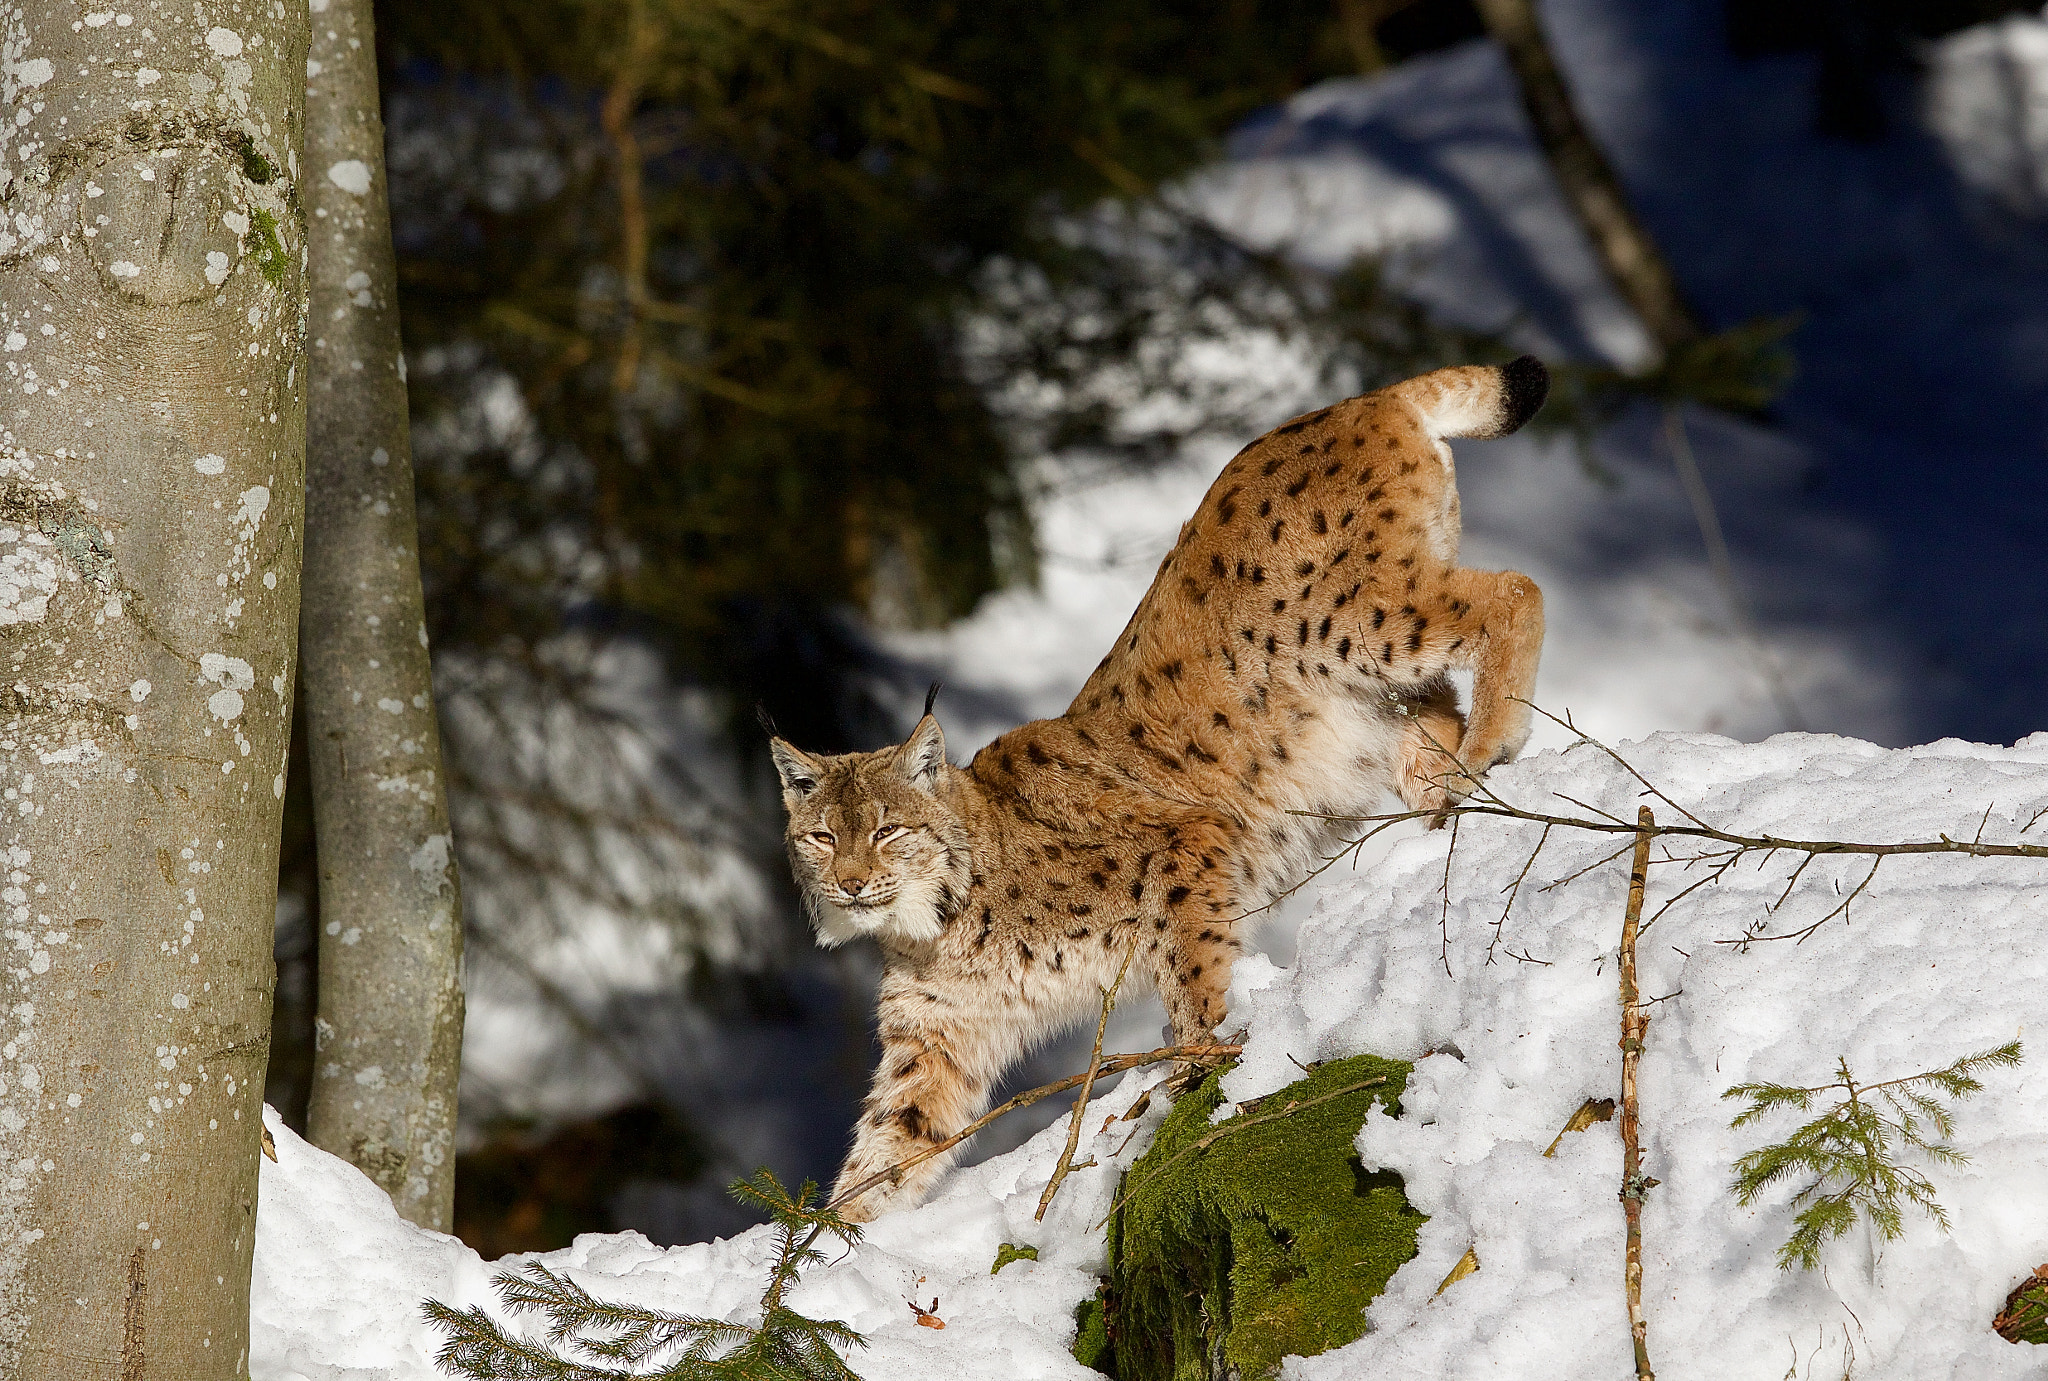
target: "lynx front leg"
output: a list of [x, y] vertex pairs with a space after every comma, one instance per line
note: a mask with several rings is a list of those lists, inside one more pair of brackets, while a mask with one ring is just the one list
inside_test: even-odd
[[1470, 785], [1459, 755], [1465, 736], [1465, 719], [1458, 707], [1455, 687], [1445, 678], [1431, 685], [1426, 694], [1406, 701], [1403, 707], [1407, 717], [1398, 752], [1395, 792], [1411, 810], [1442, 810]]
[[[873, 1176], [943, 1142], [973, 1121], [985, 1108], [995, 1076], [1022, 1048], [1019, 1039], [1003, 1039], [996, 1022], [933, 1021], [929, 1013], [941, 1000], [913, 981], [898, 985], [885, 978], [879, 1013], [883, 1055], [856, 1129], [854, 1144], [833, 1187], [834, 1198]], [[950, 1165], [956, 1153], [950, 1151], [913, 1166], [893, 1182], [885, 1180], [840, 1207], [849, 1221], [866, 1222], [894, 1208], [915, 1206]]]
[[1168, 1015], [1175, 1045], [1198, 1045], [1213, 1041], [1215, 1030], [1227, 1017], [1227, 995], [1232, 969], [1242, 946], [1235, 932], [1245, 923], [1235, 920], [1242, 908], [1233, 895], [1223, 902], [1223, 910], [1212, 913], [1206, 903], [1192, 899], [1169, 914], [1167, 935], [1171, 937], [1152, 958], [1155, 983]]
[[1451, 783], [1451, 796], [1461, 799], [1488, 768], [1512, 760], [1529, 738], [1532, 700], [1545, 629], [1541, 591], [1530, 578], [1515, 572], [1491, 572], [1463, 569], [1451, 573], [1446, 594], [1465, 606], [1457, 622], [1464, 641], [1452, 660], [1475, 669], [1471, 711], [1457, 755], [1465, 771], [1463, 780]]

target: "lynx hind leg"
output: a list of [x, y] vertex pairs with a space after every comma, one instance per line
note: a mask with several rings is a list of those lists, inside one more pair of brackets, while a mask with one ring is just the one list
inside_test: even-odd
[[[984, 1110], [995, 1069], [1017, 1050], [993, 1061], [971, 1057], [988, 1052], [990, 1031], [909, 1023], [899, 1010], [913, 1001], [929, 1007], [922, 994], [906, 993], [895, 1002], [885, 990], [881, 1011], [882, 1057], [856, 1127], [854, 1143], [833, 1186], [834, 1200], [865, 1180], [939, 1144], [963, 1129]], [[864, 1223], [891, 1209], [916, 1206], [950, 1166], [958, 1150], [931, 1157], [903, 1172], [894, 1182], [882, 1182], [840, 1207], [847, 1220]]]
[[[1533, 580], [1517, 572], [1490, 572], [1462, 569], [1452, 572], [1446, 590], [1448, 598], [1465, 607], [1456, 620], [1464, 642], [1454, 663], [1471, 667], [1475, 674], [1471, 706], [1458, 756], [1471, 780], [1493, 766], [1512, 760], [1528, 740], [1531, 727], [1531, 709], [1544, 633], [1543, 595]], [[1451, 794], [1460, 798], [1470, 790], [1469, 778], [1462, 788], [1454, 786]]]
[[1407, 716], [1398, 751], [1394, 791], [1410, 810], [1440, 811], [1467, 793], [1474, 784], [1459, 756], [1466, 732], [1465, 718], [1458, 708], [1455, 688], [1446, 677], [1429, 687], [1425, 695], [1408, 700], [1404, 707]]

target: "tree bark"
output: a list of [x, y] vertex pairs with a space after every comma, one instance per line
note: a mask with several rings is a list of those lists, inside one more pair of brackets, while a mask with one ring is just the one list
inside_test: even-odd
[[1649, 232], [1636, 217], [1613, 170], [1580, 119], [1536, 14], [1535, 0], [1476, 0], [1477, 9], [1492, 35], [1500, 43], [1517, 78], [1528, 116], [1567, 202], [1581, 224], [1613, 284], [1641, 320], [1661, 357], [1707, 334], [1682, 295], [1672, 271]]
[[463, 1017], [461, 918], [419, 574], [406, 388], [403, 375], [370, 0], [314, 0], [306, 139], [311, 317], [306, 565], [301, 648], [319, 870], [318, 1056], [307, 1121], [311, 1141], [355, 1164], [387, 1191], [407, 1220], [444, 1232], [452, 1226], [455, 1116]]
[[0, 463], [0, 822], [0, 1025], [0, 1376], [46, 1381], [207, 1381], [245, 1376], [261, 1094], [268, 1041], [278, 835], [296, 643], [303, 481], [303, 223], [298, 189], [306, 30], [304, 8], [256, 0], [106, 13], [32, 0], [0, 16]]

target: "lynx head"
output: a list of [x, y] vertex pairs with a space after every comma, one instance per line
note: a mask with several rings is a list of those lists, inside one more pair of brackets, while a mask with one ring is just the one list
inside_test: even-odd
[[934, 941], [968, 889], [969, 851], [965, 826], [952, 807], [955, 769], [947, 763], [943, 735], [937, 720], [927, 713], [905, 743], [872, 752], [819, 757], [803, 753], [778, 737], [770, 741], [788, 818], [786, 838], [793, 871], [821, 944], [830, 948], [862, 935], [908, 942]]

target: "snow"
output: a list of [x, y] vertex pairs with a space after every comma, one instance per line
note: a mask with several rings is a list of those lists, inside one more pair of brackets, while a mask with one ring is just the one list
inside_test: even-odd
[[[2048, 861], [1893, 857], [1849, 911], [1804, 940], [1728, 945], [1761, 920], [1780, 936], [1822, 918], [1864, 877], [1867, 859], [1826, 859], [1810, 866], [1780, 911], [1769, 913], [1797, 859], [1749, 860], [1649, 925], [1638, 948], [1642, 992], [1657, 998], [1640, 1081], [1646, 1173], [1662, 1180], [1644, 1207], [1645, 1293], [1652, 1356], [1660, 1377], [1775, 1376], [1796, 1351], [1800, 1375], [1837, 1375], [1853, 1356], [1859, 1379], [2038, 1375], [2040, 1356], [1993, 1336], [1988, 1322], [2048, 1240], [2048, 1195], [2034, 1170], [2048, 1150], [2048, 1079], [2030, 1061], [1960, 1106], [1955, 1143], [1971, 1164], [1931, 1173], [1954, 1232], [1909, 1217], [1905, 1238], [1877, 1249], [1859, 1231], [1827, 1248], [1820, 1273], [1780, 1272], [1773, 1255], [1791, 1230], [1793, 1184], [1746, 1211], [1728, 1189], [1733, 1160], [1805, 1120], [1785, 1115], [1736, 1133], [1723, 1091], [1746, 1080], [1822, 1085], [1840, 1054], [1864, 1080], [1911, 1074], [2024, 1035], [2039, 1002], [2032, 936], [2048, 917]], [[1419, 1060], [1400, 1120], [1374, 1114], [1357, 1140], [1366, 1165], [1398, 1171], [1424, 1213], [1419, 1254], [1368, 1312], [1375, 1331], [1346, 1349], [1289, 1367], [1291, 1379], [1404, 1373], [1434, 1378], [1628, 1375], [1631, 1353], [1621, 1298], [1620, 1146], [1611, 1122], [1565, 1138], [1554, 1160], [1540, 1155], [1584, 1098], [1616, 1096], [1619, 1080], [1616, 950], [1626, 890], [1625, 857], [1546, 894], [1533, 890], [1612, 853], [1612, 837], [1553, 833], [1508, 922], [1495, 933], [1509, 888], [1541, 831], [1525, 821], [1464, 820], [1443, 897], [1449, 831], [1398, 844], [1380, 867], [1324, 888], [1290, 971], [1252, 962], [1237, 974], [1231, 1010], [1252, 1031], [1243, 1063], [1225, 1081], [1227, 1096], [1251, 1098], [1298, 1078], [1292, 1063], [1367, 1050]], [[1879, 842], [1947, 836], [2009, 843], [2048, 801], [2048, 734], [2007, 750], [1948, 742], [1897, 752], [1830, 736], [1783, 735], [1749, 746], [1698, 734], [1661, 734], [1622, 752], [1653, 784], [1710, 823], [1748, 833]], [[1522, 807], [1584, 817], [1564, 796], [1626, 818], [1648, 803], [1667, 824], [1680, 819], [1596, 749], [1583, 746], [1497, 769], [1489, 784]], [[1655, 862], [1645, 917], [1703, 872]], [[1434, 1287], [1469, 1247], [1482, 1269], [1437, 1300]]]
[[[1954, 1142], [1969, 1164], [1928, 1170], [1954, 1230], [1912, 1216], [1901, 1240], [1879, 1246], [1859, 1231], [1826, 1247], [1820, 1272], [1779, 1271], [1774, 1253], [1791, 1228], [1790, 1186], [1743, 1210], [1728, 1188], [1732, 1161], [1792, 1125], [1783, 1117], [1736, 1133], [1722, 1092], [1738, 1082], [1826, 1083], [1839, 1054], [1866, 1080], [1910, 1074], [2023, 1035], [2040, 989], [2028, 956], [2048, 920], [2048, 860], [1895, 856], [1850, 909], [1801, 942], [1717, 943], [1753, 932], [1783, 935], [1824, 917], [1869, 867], [1861, 858], [1823, 859], [1808, 868], [1780, 910], [1769, 911], [1797, 860], [1751, 860], [1659, 915], [1662, 904], [1702, 875], [1686, 842], [1670, 839], [1654, 855], [1639, 973], [1654, 1006], [1641, 1079], [1645, 1171], [1661, 1181], [1644, 1208], [1645, 1295], [1652, 1355], [1661, 1377], [1777, 1376], [1790, 1350], [1802, 1369], [1853, 1363], [1861, 1381], [2035, 1376], [2039, 1357], [1992, 1335], [1988, 1321], [2048, 1242], [2048, 1077], [2032, 1058], [1959, 1106]], [[1235, 976], [1231, 1023], [1249, 1028], [1247, 1048], [1224, 1093], [1240, 1102], [1293, 1082], [1299, 1062], [1370, 1052], [1417, 1062], [1400, 1119], [1374, 1111], [1356, 1141], [1366, 1168], [1397, 1170], [1427, 1221], [1416, 1256], [1368, 1311], [1373, 1331], [1345, 1349], [1288, 1364], [1287, 1377], [1624, 1377], [1632, 1366], [1621, 1282], [1620, 1146], [1613, 1122], [1565, 1137], [1554, 1160], [1540, 1154], [1583, 1099], [1616, 1094], [1619, 1058], [1615, 957], [1628, 871], [1612, 836], [1556, 830], [1504, 924], [1503, 897], [1538, 838], [1535, 824], [1472, 817], [1449, 829], [1398, 842], [1376, 869], [1328, 874], [1289, 969], [1251, 956]], [[1095, 1100], [1079, 1154], [1102, 1164], [1071, 1176], [1043, 1225], [1030, 1217], [1065, 1133], [1050, 1127], [1020, 1149], [953, 1175], [927, 1206], [881, 1218], [844, 1258], [811, 1269], [790, 1302], [802, 1313], [845, 1320], [872, 1342], [850, 1360], [863, 1376], [912, 1381], [974, 1375], [1085, 1377], [1070, 1355], [1074, 1312], [1105, 1263], [1095, 1223], [1164, 1112], [1161, 1099], [1132, 1126], [1111, 1122], [1157, 1074]], [[254, 1293], [254, 1381], [428, 1378], [437, 1336], [417, 1314], [421, 1299], [488, 1304], [487, 1267], [459, 1241], [410, 1227], [358, 1171], [296, 1139], [269, 1114], [280, 1162], [263, 1166]], [[1714, 825], [1740, 832], [1881, 842], [1946, 836], [2023, 843], [2048, 804], [2048, 733], [2002, 749], [1949, 741], [1898, 751], [1833, 736], [1785, 734], [1751, 746], [1707, 734], [1659, 734], [1619, 751], [1672, 800]], [[759, 1227], [725, 1240], [662, 1250], [635, 1233], [587, 1236], [541, 1260], [602, 1297], [743, 1321], [759, 1293], [772, 1230]], [[1495, 770], [1489, 785], [1529, 810], [1626, 815], [1646, 799], [1639, 783], [1600, 750], [1583, 744]], [[1041, 1258], [988, 1275], [1001, 1242], [1037, 1245]], [[1469, 1247], [1481, 1269], [1438, 1298], [1434, 1288]], [[945, 1330], [921, 1328], [907, 1305], [937, 1296]]]
[[[442, 1337], [421, 1315], [420, 1303], [430, 1297], [459, 1308], [496, 1304], [489, 1277], [535, 1259], [604, 1299], [747, 1323], [758, 1322], [758, 1301], [773, 1252], [773, 1228], [762, 1226], [726, 1239], [674, 1248], [655, 1247], [638, 1233], [584, 1234], [565, 1250], [488, 1265], [458, 1240], [400, 1220], [387, 1197], [350, 1165], [300, 1140], [266, 1107], [279, 1160], [262, 1164], [252, 1308], [251, 1381], [428, 1381]], [[1075, 1307], [1094, 1292], [1105, 1261], [1101, 1236], [1091, 1229], [1108, 1211], [1116, 1181], [1109, 1167], [1127, 1168], [1141, 1153], [1166, 1110], [1162, 1099], [1133, 1122], [1103, 1126], [1162, 1076], [1155, 1073], [1093, 1103], [1077, 1158], [1096, 1157], [1101, 1167], [1071, 1174], [1042, 1224], [1033, 1220], [1038, 1197], [1064, 1144], [1064, 1128], [1049, 1129], [1020, 1151], [953, 1176], [928, 1204], [872, 1223], [861, 1242], [808, 1271], [786, 1300], [799, 1314], [848, 1322], [869, 1342], [849, 1359], [862, 1376], [897, 1381], [984, 1376], [1081, 1380], [1097, 1376], [1071, 1357]], [[1017, 1260], [991, 1275], [998, 1250], [1005, 1243], [1038, 1246], [1038, 1260]], [[922, 1326], [908, 1305], [936, 1301], [944, 1329]]]

